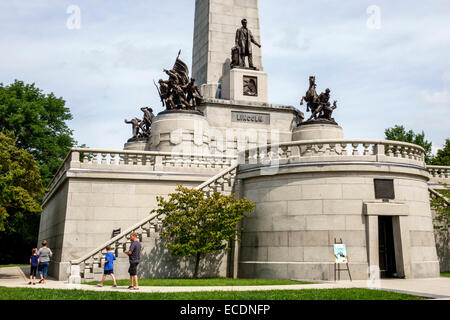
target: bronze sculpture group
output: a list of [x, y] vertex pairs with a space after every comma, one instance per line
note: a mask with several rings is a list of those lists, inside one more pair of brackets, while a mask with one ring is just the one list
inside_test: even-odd
[[135, 118], [129, 121], [125, 119], [125, 124], [132, 124], [132, 129], [133, 137], [128, 141], [134, 141], [142, 139], [149, 139], [151, 132], [151, 126], [154, 118], [153, 109], [148, 107], [142, 107], [141, 110], [144, 114], [143, 119]]
[[300, 105], [304, 105], [303, 104], [305, 100], [307, 103], [307, 112], [311, 111], [312, 115], [307, 122], [326, 122], [336, 124], [335, 120], [331, 117], [333, 112], [337, 107], [337, 101], [334, 101], [333, 105], [331, 105], [330, 100], [330, 89], [326, 89], [325, 92], [318, 95], [316, 91], [317, 86], [315, 80], [316, 80], [314, 76], [312, 76], [308, 79], [310, 84], [309, 89], [306, 94], [301, 100]]
[[[168, 111], [174, 110], [181, 111], [198, 111], [197, 108], [202, 102], [203, 98], [198, 87], [195, 83], [195, 79], [189, 77], [189, 69], [185, 63], [179, 59], [181, 49], [176, 59], [174, 66], [171, 70], [164, 70], [168, 77], [168, 80], [159, 79], [159, 87], [155, 82], [163, 107]], [[327, 89], [319, 95], [316, 91], [317, 86], [315, 76], [309, 77], [309, 89], [301, 100], [300, 105], [307, 102], [307, 111], [312, 113], [311, 117], [305, 122], [305, 117], [302, 111], [296, 110], [296, 120], [297, 126], [316, 123], [337, 124], [332, 116], [333, 112], [337, 107], [337, 100], [332, 105], [330, 102], [330, 89]], [[251, 32], [247, 27], [247, 20], [243, 18], [241, 27], [236, 32], [235, 45], [232, 49], [232, 57], [231, 68], [243, 68], [257, 70], [253, 65], [252, 44], [262, 47], [254, 38]], [[125, 120], [125, 123], [132, 124], [133, 136], [130, 141], [150, 138], [152, 121], [154, 117], [153, 109], [144, 107], [140, 110], [145, 114], [142, 120], [135, 118], [130, 121]], [[250, 90], [252, 85], [251, 80], [248, 76], [247, 87], [250, 92], [246, 95], [252, 95], [258, 89]], [[245, 60], [247, 56], [249, 67], [246, 67]]]
[[157, 87], [163, 107], [167, 110], [196, 110], [198, 105], [202, 102], [203, 98], [198, 87], [195, 83], [195, 79], [191, 78], [189, 80], [189, 70], [186, 64], [179, 59], [180, 51], [176, 60], [174, 67], [170, 70], [163, 69], [168, 76], [168, 80], [159, 79], [159, 88]]

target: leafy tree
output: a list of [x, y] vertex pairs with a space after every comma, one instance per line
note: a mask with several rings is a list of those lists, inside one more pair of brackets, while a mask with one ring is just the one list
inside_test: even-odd
[[450, 139], [446, 139], [446, 142], [443, 148], [437, 151], [437, 155], [432, 159], [432, 163], [433, 165], [442, 166], [450, 166]]
[[385, 137], [387, 140], [400, 141], [404, 142], [411, 143], [418, 145], [425, 149], [425, 161], [427, 164], [431, 164], [432, 152], [432, 142], [427, 141], [425, 138], [425, 134], [422, 130], [422, 133], [418, 134], [412, 130], [406, 131], [405, 127], [397, 125], [393, 128], [389, 128], [385, 130]]
[[218, 192], [214, 192], [212, 195], [208, 196], [202, 191], [186, 188], [179, 185], [175, 193], [169, 195], [169, 200], [166, 201], [163, 197], [157, 197], [159, 208], [152, 211], [165, 215], [161, 237], [166, 240], [169, 250], [172, 255], [183, 257], [196, 257], [194, 278], [198, 278], [198, 274], [200, 261], [208, 254], [216, 253], [227, 248], [227, 242], [233, 240], [236, 235], [236, 228], [239, 221], [244, 217], [246, 213], [253, 210], [254, 204], [246, 199], [236, 200], [234, 195], [225, 196]]
[[[42, 184], [39, 169], [32, 155], [25, 151], [17, 148], [15, 139], [11, 133], [5, 134], [0, 131], [0, 248], [2, 253], [0, 256], [1, 263], [6, 262], [11, 262], [11, 259], [16, 259], [17, 255], [23, 254], [20, 249], [23, 246], [27, 248], [27, 253], [37, 242], [36, 236], [39, 225], [40, 212], [42, 211], [40, 202], [45, 190]], [[10, 245], [14, 242], [14, 246]]]
[[54, 175], [69, 151], [76, 143], [72, 137], [72, 132], [66, 124], [66, 120], [71, 120], [72, 116], [69, 109], [65, 107], [65, 101], [61, 98], [57, 98], [53, 93], [45, 94], [33, 84], [25, 84], [21, 81], [16, 80], [13, 84], [6, 86], [0, 83], [0, 131], [11, 130], [17, 138], [17, 147], [25, 150], [33, 155], [38, 164], [44, 185], [48, 185]]
[[[436, 221], [435, 225], [435, 229], [442, 231], [448, 231], [450, 227], [450, 207], [444, 199], [440, 197], [437, 197], [431, 200], [431, 206], [433, 210], [435, 210], [436, 214], [435, 221]], [[445, 190], [436, 190], [444, 197], [450, 200], [450, 188]]]

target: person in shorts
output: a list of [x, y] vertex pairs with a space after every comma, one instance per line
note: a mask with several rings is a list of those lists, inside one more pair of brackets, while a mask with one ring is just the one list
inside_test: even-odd
[[130, 236], [130, 239], [132, 242], [130, 246], [129, 250], [125, 251], [125, 253], [129, 256], [129, 260], [130, 266], [128, 271], [130, 275], [130, 278], [131, 284], [128, 288], [128, 289], [133, 290], [139, 290], [138, 284], [137, 269], [138, 265], [140, 262], [141, 245], [137, 239], [137, 234], [133, 232]]
[[37, 249], [35, 248], [33, 249], [32, 250], [32, 254], [30, 257], [30, 280], [28, 284], [31, 285], [31, 284], [36, 285], [36, 281], [37, 271], [39, 263], [39, 256], [37, 253]]
[[98, 287], [103, 287], [103, 284], [107, 276], [110, 275], [114, 281], [113, 288], [116, 288], [117, 286], [116, 280], [114, 274], [114, 260], [116, 260], [115, 254], [111, 252], [111, 247], [109, 244], [106, 248], [107, 252], [105, 256], [104, 268], [104, 272], [103, 277], [100, 284], [97, 284]]
[[38, 250], [39, 260], [38, 271], [40, 278], [39, 283], [46, 283], [47, 273], [50, 262], [51, 256], [52, 258], [52, 252], [47, 246], [47, 241], [43, 239], [42, 243], [42, 247]]

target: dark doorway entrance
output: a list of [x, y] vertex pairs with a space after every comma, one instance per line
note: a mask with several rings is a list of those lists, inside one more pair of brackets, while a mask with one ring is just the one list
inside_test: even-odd
[[380, 216], [378, 224], [379, 236], [379, 260], [380, 274], [381, 278], [390, 278], [395, 277], [397, 271], [396, 270], [395, 252], [393, 230], [393, 222], [391, 216]]

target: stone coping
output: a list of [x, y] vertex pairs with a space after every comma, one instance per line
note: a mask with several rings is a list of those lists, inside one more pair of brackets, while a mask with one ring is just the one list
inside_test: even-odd
[[[189, 154], [170, 152], [137, 151], [129, 150], [117, 150], [99, 149], [73, 148], [68, 154], [52, 180], [48, 187], [48, 193], [44, 196], [43, 206], [53, 193], [67, 177], [67, 172], [72, 170], [72, 174], [76, 171], [83, 173], [82, 169], [87, 174], [91, 169], [91, 173], [105, 173], [109, 175], [128, 173], [151, 173], [155, 175], [161, 176], [167, 173], [175, 173], [186, 176], [202, 174], [209, 175], [213, 175], [236, 162], [236, 157], [224, 155], [204, 154]], [[80, 153], [85, 153], [85, 159], [80, 160]]]
[[238, 172], [238, 179], [247, 179], [255, 177], [265, 177], [269, 178], [276, 175], [295, 174], [321, 174], [357, 172], [362, 175], [369, 174], [411, 175], [417, 176], [427, 181], [429, 180], [429, 175], [427, 170], [423, 167], [408, 164], [383, 162], [365, 162], [360, 161], [356, 162], [334, 162], [320, 163], [314, 162], [282, 164], [275, 166], [248, 165], [239, 167], [241, 168]]
[[154, 121], [161, 118], [174, 117], [189, 117], [202, 119], [206, 119], [206, 118], [202, 112], [198, 111], [189, 110], [185, 111], [179, 110], [167, 110], [158, 114], [153, 121]]
[[272, 111], [291, 111], [296, 112], [299, 110], [293, 106], [285, 105], [274, 104], [258, 102], [241, 101], [235, 100], [216, 99], [210, 98], [205, 98], [200, 106], [203, 107], [209, 105], [214, 105], [228, 107], [232, 106], [233, 107], [248, 107], [260, 109], [269, 109]]

